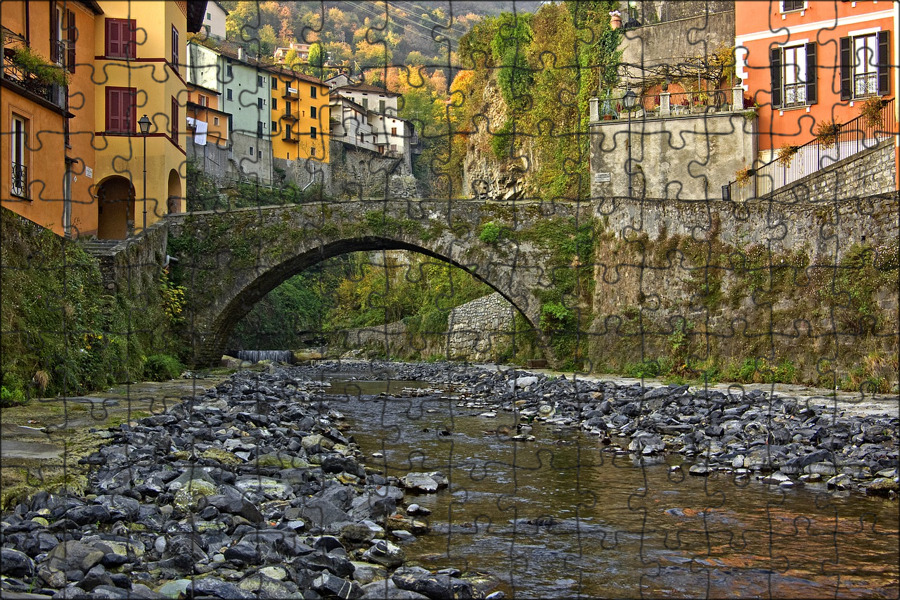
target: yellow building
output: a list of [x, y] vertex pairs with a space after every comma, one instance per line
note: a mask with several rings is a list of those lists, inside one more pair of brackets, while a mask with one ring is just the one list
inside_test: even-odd
[[[183, 48], [190, 13], [192, 30], [200, 29], [206, 1], [67, 1], [33, 2], [7, 0], [2, 2], [3, 66], [0, 130], [8, 140], [0, 170], [1, 204], [60, 235], [123, 238], [157, 222], [164, 214], [181, 209], [184, 188], [184, 157], [186, 88], [183, 75]], [[144, 113], [150, 121], [149, 133], [142, 137], [138, 123]]]
[[271, 129], [273, 158], [289, 160], [308, 159], [326, 163], [330, 162], [329, 149], [329, 135], [330, 115], [328, 87], [322, 80], [294, 71], [278, 67], [266, 67], [271, 75]]

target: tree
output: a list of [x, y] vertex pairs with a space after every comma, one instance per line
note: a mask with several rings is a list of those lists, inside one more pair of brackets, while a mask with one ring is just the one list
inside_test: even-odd
[[309, 64], [313, 71], [313, 75], [321, 79], [324, 62], [324, 55], [321, 44], [316, 43], [311, 46], [308, 60]]

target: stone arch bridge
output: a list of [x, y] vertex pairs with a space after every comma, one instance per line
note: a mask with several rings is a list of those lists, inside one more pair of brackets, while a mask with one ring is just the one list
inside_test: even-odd
[[[571, 203], [537, 203], [496, 204], [479, 201], [415, 200], [333, 202], [168, 215], [168, 252], [175, 257], [179, 282], [188, 288], [187, 327], [192, 333], [194, 357], [198, 364], [210, 364], [219, 359], [236, 324], [250, 311], [254, 304], [287, 279], [328, 258], [355, 251], [406, 250], [421, 253], [460, 267], [502, 294], [539, 331], [542, 292], [553, 287], [555, 274], [546, 262], [553, 251], [537, 236], [517, 235], [537, 223], [555, 223], [574, 232], [581, 221], [589, 225], [592, 219], [590, 206]], [[481, 234], [487, 223], [494, 223], [494, 236]], [[554, 360], [541, 332], [537, 333], [549, 359]]]

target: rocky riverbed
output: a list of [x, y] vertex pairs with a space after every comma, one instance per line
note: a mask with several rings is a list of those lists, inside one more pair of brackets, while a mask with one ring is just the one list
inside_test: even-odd
[[464, 598], [491, 597], [493, 580], [483, 574], [448, 569], [434, 572], [419, 567], [405, 555], [404, 542], [429, 530], [428, 516], [409, 493], [434, 493], [447, 484], [439, 473], [412, 473], [400, 478], [387, 477], [367, 467], [334, 401], [322, 392], [325, 374], [350, 378], [430, 381], [444, 391], [421, 391], [446, 397], [459, 410], [484, 417], [486, 428], [505, 419], [514, 424], [495, 431], [528, 444], [533, 421], [565, 431], [579, 428], [603, 441], [610, 452], [629, 453], [649, 462], [668, 452], [683, 455], [685, 471], [700, 477], [721, 470], [739, 478], [758, 478], [775, 487], [814, 485], [827, 489], [894, 497], [898, 486], [898, 415], [853, 416], [756, 391], [691, 391], [686, 385], [645, 388], [639, 385], [554, 378], [517, 371], [490, 371], [449, 364], [323, 363], [310, 367], [271, 367], [267, 373], [242, 373], [161, 413], [106, 431], [110, 443], [84, 460], [92, 467], [90, 487], [83, 496], [38, 494], [2, 518], [2, 597], [179, 598]]

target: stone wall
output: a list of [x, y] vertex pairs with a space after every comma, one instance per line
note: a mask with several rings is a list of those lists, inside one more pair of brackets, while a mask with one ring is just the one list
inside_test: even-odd
[[[331, 164], [333, 176], [332, 190], [335, 195], [342, 198], [365, 198], [384, 197], [391, 193], [392, 179], [396, 176], [408, 176], [412, 174], [405, 168], [406, 161], [402, 158], [394, 158], [344, 144], [338, 141], [332, 141], [330, 148]], [[398, 190], [406, 188], [401, 184], [396, 184]]]
[[476, 362], [494, 361], [507, 354], [513, 342], [511, 333], [515, 326], [515, 309], [497, 292], [456, 307], [448, 314], [448, 331], [443, 334], [411, 334], [404, 323], [400, 321], [388, 324], [342, 331], [333, 336], [332, 342], [343, 348], [365, 349], [388, 353], [394, 356], [416, 356], [422, 358], [433, 355], [449, 356], [454, 359]]
[[241, 174], [244, 179], [256, 180], [263, 185], [272, 185], [272, 146], [270, 140], [251, 135], [242, 134], [237, 132], [232, 132], [231, 140], [233, 155], [233, 159], [237, 165]]
[[510, 332], [514, 331], [515, 323], [515, 309], [497, 292], [459, 306], [452, 310], [448, 317], [448, 348], [451, 357], [458, 357], [471, 361], [486, 361], [495, 360], [507, 351], [512, 342]]
[[633, 196], [637, 198], [664, 198], [693, 200], [722, 199], [722, 185], [728, 184], [734, 173], [746, 165], [746, 157], [755, 155], [756, 120], [747, 120], [740, 112], [725, 112], [663, 118], [633, 119], [629, 127], [628, 119], [595, 122], [591, 124], [591, 197], [629, 196], [629, 181], [628, 166], [630, 145]]
[[188, 141], [186, 148], [187, 159], [195, 161], [199, 170], [209, 175], [218, 186], [223, 187], [229, 186], [239, 179], [239, 173], [236, 162], [231, 158], [231, 150], [227, 148], [222, 148], [214, 144], [198, 145]]
[[301, 160], [290, 160], [274, 158], [273, 163], [275, 175], [275, 184], [278, 185], [283, 182], [289, 182], [298, 186], [301, 190], [311, 186], [320, 186], [323, 192], [327, 194], [332, 193], [332, 164], [319, 161], [305, 159]]
[[772, 198], [776, 202], [826, 202], [839, 198], [896, 192], [896, 165], [894, 151], [894, 139], [888, 139], [871, 149], [854, 155], [832, 164], [775, 191]]
[[813, 382], [832, 368], [845, 373], [855, 365], [864, 364], [868, 356], [882, 356], [895, 362], [898, 350], [898, 243], [900, 232], [897, 194], [809, 203], [779, 203], [762, 200], [741, 203], [606, 199], [597, 204], [597, 218], [606, 225], [597, 240], [590, 356], [596, 365], [615, 365], [671, 355], [696, 363], [711, 359], [720, 364], [757, 358], [794, 363], [799, 373]]

